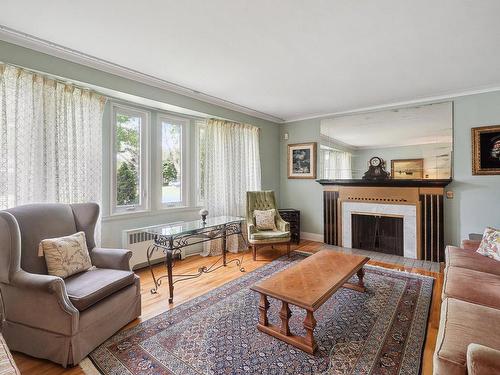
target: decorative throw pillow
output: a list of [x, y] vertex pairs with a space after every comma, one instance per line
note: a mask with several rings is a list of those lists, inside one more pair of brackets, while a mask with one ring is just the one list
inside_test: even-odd
[[487, 227], [484, 232], [480, 245], [477, 252], [483, 255], [498, 261], [500, 261], [500, 230], [489, 227]]
[[39, 256], [45, 256], [46, 266], [47, 264], [48, 274], [65, 278], [71, 275], [87, 270], [92, 266], [86, 242], [85, 232], [79, 232], [72, 235], [63, 237], [47, 239], [42, 240], [39, 245]]
[[258, 230], [277, 230], [275, 223], [276, 210], [274, 209], [271, 209], [267, 210], [254, 210], [255, 223]]

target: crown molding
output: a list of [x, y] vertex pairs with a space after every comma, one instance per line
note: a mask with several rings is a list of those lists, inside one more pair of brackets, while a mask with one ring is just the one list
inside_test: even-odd
[[70, 48], [65, 47], [55, 43], [0, 25], [0, 40], [27, 48], [75, 63], [99, 70], [138, 82], [198, 100], [224, 108], [269, 121], [277, 123], [284, 123], [283, 119], [207, 94], [152, 76], [103, 59], [98, 58]]
[[335, 117], [353, 114], [359, 114], [382, 110], [394, 109], [406, 106], [415, 105], [431, 104], [434, 103], [448, 101], [460, 97], [486, 93], [500, 91], [500, 86], [492, 86], [467, 90], [439, 95], [419, 98], [411, 100], [395, 102], [372, 106], [359, 108], [348, 110], [323, 114], [318, 114], [302, 117], [297, 117], [283, 120], [283, 124], [300, 121], [303, 121], [317, 119], [326, 119], [331, 117]]

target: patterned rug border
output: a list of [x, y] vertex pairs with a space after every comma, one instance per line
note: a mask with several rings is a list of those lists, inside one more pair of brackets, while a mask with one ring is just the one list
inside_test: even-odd
[[[189, 309], [189, 307], [205, 301], [213, 295], [231, 287], [235, 284], [243, 283], [257, 272], [263, 272], [275, 266], [275, 262], [287, 260], [287, 256], [285, 255], [277, 258], [272, 261], [245, 274], [235, 279], [229, 281], [207, 292], [192, 299], [183, 302], [168, 310], [164, 311], [141, 322], [134, 326], [118, 332], [105, 341], [102, 345], [111, 341], [109, 340], [118, 341], [142, 329], [146, 326], [150, 326], [156, 321], [161, 320], [163, 315], [168, 314], [172, 314], [181, 309]], [[420, 352], [418, 373], [421, 374], [422, 363], [424, 354], [424, 346], [427, 338], [428, 330], [428, 323], [431, 311], [432, 299], [436, 278], [432, 276], [402, 270], [387, 268], [383, 266], [366, 264], [365, 267], [369, 269], [378, 270], [388, 273], [388, 274], [401, 275], [405, 277], [430, 281], [430, 299], [419, 300], [419, 305], [424, 304], [423, 306], [416, 307], [415, 310], [422, 309], [427, 312], [424, 316], [420, 316], [420, 320], [424, 318], [426, 322], [425, 329], [424, 340], [418, 349]], [[91, 353], [81, 361], [85, 366], [81, 366], [84, 373], [89, 375], [102, 374], [106, 374], [92, 357]], [[293, 252], [289, 263], [276, 273], [293, 265], [295, 260], [313, 255], [301, 251], [299, 252]], [[417, 323], [417, 319], [413, 319], [411, 332]], [[265, 276], [265, 278], [270, 277], [272, 274]], [[132, 374], [129, 370], [127, 374]]]

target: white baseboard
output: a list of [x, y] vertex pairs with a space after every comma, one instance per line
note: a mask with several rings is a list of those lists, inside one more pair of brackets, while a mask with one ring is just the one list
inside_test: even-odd
[[323, 234], [306, 232], [302, 232], [300, 233], [301, 239], [302, 239], [319, 242], [323, 243], [324, 239], [324, 238]]

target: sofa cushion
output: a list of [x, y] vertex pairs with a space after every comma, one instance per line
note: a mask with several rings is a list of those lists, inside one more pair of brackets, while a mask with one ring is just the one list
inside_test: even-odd
[[128, 271], [109, 269], [94, 268], [87, 271], [71, 276], [64, 280], [66, 285], [67, 293], [71, 302], [80, 311], [82, 311], [123, 288], [134, 283], [134, 272]]
[[500, 276], [483, 272], [457, 267], [448, 267], [446, 271], [445, 276], [442, 294], [443, 299], [450, 297], [495, 308], [500, 309]]
[[448, 246], [445, 251], [446, 261], [446, 267], [458, 267], [470, 269], [493, 274], [500, 275], [500, 263], [471, 250], [467, 250], [451, 246]]
[[434, 375], [463, 375], [467, 374], [466, 363], [467, 346], [471, 343], [475, 343], [490, 347], [494, 349], [500, 350], [500, 310], [459, 300], [452, 298], [447, 298], [442, 303], [440, 323], [434, 356]]

